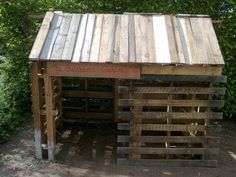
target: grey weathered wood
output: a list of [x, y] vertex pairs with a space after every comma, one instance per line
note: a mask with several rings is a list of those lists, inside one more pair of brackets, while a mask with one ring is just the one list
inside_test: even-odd
[[224, 105], [224, 101], [222, 100], [160, 100], [142, 99], [119, 99], [118, 103], [120, 107], [121, 106], [159, 106], [165, 106], [184, 107], [198, 107], [196, 106], [205, 107], [223, 107]]
[[215, 64], [211, 62], [209, 62], [210, 58], [207, 57], [207, 56], [206, 46], [204, 44], [203, 31], [201, 30], [201, 26], [198, 21], [198, 18], [191, 18], [187, 21], [192, 24], [189, 24], [189, 27], [192, 33], [191, 34], [194, 41], [195, 41], [194, 44], [196, 48], [196, 53], [195, 60], [201, 60], [199, 61], [194, 61], [191, 63], [196, 64], [200, 63], [203, 64]]
[[72, 16], [70, 25], [68, 33], [66, 39], [64, 48], [63, 53], [61, 59], [64, 60], [70, 60], [72, 59], [73, 49], [74, 51], [74, 46], [76, 41], [76, 37], [78, 32], [80, 21], [81, 15], [79, 14], [73, 14]]
[[197, 82], [211, 82], [213, 83], [220, 82], [224, 83], [227, 82], [227, 77], [223, 75], [219, 76], [205, 76], [187, 75], [154, 75], [141, 75], [141, 80], [146, 80], [163, 81], [174, 81], [178, 82], [180, 81]]
[[215, 63], [220, 64], [224, 64], [224, 62], [220, 48], [218, 43], [214, 29], [210, 18], [205, 18], [204, 20], [205, 26], [209, 27], [207, 28], [209, 32], [208, 35], [208, 40], [210, 41], [212, 52], [213, 58], [214, 56]]
[[63, 17], [63, 16], [62, 12], [56, 12], [58, 13], [54, 13], [54, 16], [51, 24], [50, 29], [48, 33], [47, 37], [45, 41], [44, 46], [40, 55], [40, 59], [46, 60], [50, 59], [54, 44], [56, 40], [60, 27]]
[[134, 165], [149, 166], [153, 166], [157, 167], [161, 166], [165, 167], [169, 166], [167, 167], [217, 167], [217, 160], [174, 160], [160, 159], [162, 160], [154, 159], [147, 159], [131, 160], [119, 158], [117, 160], [117, 164], [122, 165]]
[[75, 44], [75, 48], [74, 49], [72, 58], [72, 62], [80, 62], [81, 54], [84, 41], [85, 35], [85, 31], [87, 23], [87, 18], [88, 16], [89, 15], [85, 14], [81, 16], [81, 20], [77, 36]]
[[118, 112], [118, 118], [124, 120], [129, 120], [135, 117], [140, 117], [144, 119], [168, 119], [166, 118], [173, 119], [211, 119], [222, 119], [223, 117], [223, 113], [213, 112], [200, 112], [196, 113], [188, 112], [134, 112], [128, 111], [124, 112]]
[[114, 26], [115, 20], [114, 16], [106, 15], [104, 15], [102, 29], [100, 45], [99, 58], [99, 62], [101, 63], [105, 63], [110, 60], [111, 48], [111, 46], [109, 46], [111, 39], [110, 39], [112, 31], [113, 28], [114, 30]]
[[121, 22], [120, 24], [121, 20], [121, 15], [119, 15], [118, 14], [117, 19], [118, 17], [117, 22], [115, 36], [115, 41], [113, 51], [113, 62], [115, 63], [119, 63], [120, 49], [120, 38], [121, 26]]
[[114, 60], [114, 51], [116, 36], [116, 32], [118, 24], [119, 18], [118, 14], [117, 16], [114, 17], [112, 24], [112, 28], [110, 34], [108, 45], [110, 46], [108, 51], [109, 53], [108, 57], [106, 61], [107, 62], [112, 63]]
[[219, 137], [209, 136], [118, 136], [117, 138], [117, 142], [134, 142], [151, 143], [163, 143], [167, 142], [174, 143], [219, 143], [220, 139]]
[[218, 155], [219, 153], [219, 149], [217, 148], [158, 148], [140, 147], [117, 147], [117, 153], [120, 154], [138, 153], [143, 154], [179, 154], [190, 154], [203, 155], [201, 154], [210, 155]]
[[71, 20], [72, 16], [71, 14], [65, 13], [64, 12], [63, 17], [58, 34], [57, 35], [56, 41], [55, 41], [52, 52], [50, 58], [50, 60], [61, 60], [67, 36], [70, 25]]
[[172, 94], [225, 94], [226, 89], [224, 88], [217, 88], [211, 87], [213, 88], [199, 87], [136, 87], [132, 88], [125, 86], [119, 86], [119, 93], [134, 92], [134, 93], [147, 94], [167, 93]]
[[186, 28], [185, 19], [181, 18], [176, 18], [176, 22], [178, 25], [179, 32], [181, 44], [182, 46], [184, 58], [185, 59], [184, 62], [186, 64], [190, 64], [191, 58], [192, 58], [190, 49], [189, 49], [188, 45], [188, 41]]
[[[184, 131], [182, 132], [197, 131], [202, 132], [206, 130], [207, 129], [212, 130], [210, 129], [214, 129], [216, 130], [221, 128], [221, 126], [219, 125], [210, 125], [206, 126], [202, 125], [190, 125], [172, 124], [137, 124], [136, 125], [132, 125], [132, 129], [133, 128], [145, 131]], [[128, 123], [118, 123], [118, 130], [129, 130], [131, 129], [131, 125]]]
[[129, 49], [128, 42], [128, 15], [124, 15], [120, 17], [120, 31], [119, 48], [119, 62], [122, 63], [128, 63], [128, 47]]
[[96, 16], [94, 14], [90, 14], [88, 17], [85, 33], [84, 43], [83, 46], [81, 56], [81, 62], [88, 62], [89, 60], [90, 53], [91, 47], [93, 36], [94, 29], [94, 25], [96, 21]]
[[97, 15], [96, 16], [96, 21], [94, 33], [91, 49], [90, 53], [90, 57], [89, 62], [98, 62], [99, 58], [100, 45], [102, 32], [103, 22], [103, 15], [101, 14]]
[[168, 37], [168, 42], [170, 55], [171, 59], [171, 63], [180, 63], [179, 60], [178, 56], [177, 51], [176, 39], [174, 31], [174, 26], [172, 22], [172, 17], [169, 15], [165, 15], [166, 26]]
[[129, 44], [128, 44], [129, 46], [129, 62], [135, 62], [136, 60], [136, 55], [135, 40], [135, 34], [134, 21], [134, 17], [133, 15], [129, 15], [128, 18], [129, 21], [128, 26], [128, 33], [129, 39], [128, 37], [129, 42], [128, 40]]
[[39, 31], [37, 35], [37, 37], [35, 41], [29, 56], [30, 59], [34, 60], [38, 60], [40, 58], [40, 54], [42, 51], [45, 41], [47, 37], [48, 33], [52, 20], [54, 17], [54, 13], [52, 12], [47, 12], [41, 26]]

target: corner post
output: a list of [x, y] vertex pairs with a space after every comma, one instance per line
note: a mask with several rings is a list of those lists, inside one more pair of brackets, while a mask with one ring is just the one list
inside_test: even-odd
[[40, 87], [38, 75], [40, 69], [39, 66], [39, 62], [32, 62], [31, 67], [31, 80], [32, 84], [31, 88], [32, 92], [32, 109], [34, 121], [34, 129], [35, 147], [35, 155], [37, 159], [42, 159], [42, 133], [43, 133], [41, 129], [42, 125], [40, 113]]
[[55, 150], [56, 136], [55, 123], [53, 113], [53, 77], [49, 75], [48, 76], [48, 72], [47, 63], [45, 66], [44, 82], [45, 88], [46, 110], [46, 114], [47, 126], [47, 134], [48, 152], [48, 160], [53, 161], [54, 159]]

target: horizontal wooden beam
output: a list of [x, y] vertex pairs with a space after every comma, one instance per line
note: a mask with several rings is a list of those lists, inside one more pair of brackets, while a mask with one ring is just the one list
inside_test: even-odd
[[130, 120], [134, 118], [141, 118], [145, 120], [148, 119], [187, 119], [222, 119], [223, 117], [223, 113], [213, 112], [200, 112], [196, 113], [188, 112], [136, 112], [125, 111], [121, 112], [118, 112], [118, 119], [121, 119]]
[[182, 107], [223, 107], [224, 105], [224, 100], [160, 100], [142, 99], [119, 99], [118, 101], [118, 105], [121, 106], [165, 106]]
[[152, 74], [146, 75], [148, 74], [142, 74], [141, 76], [141, 80], [145, 80], [160, 81], [164, 82], [169, 81], [179, 82], [183, 81], [188, 82], [206, 82], [215, 83], [219, 82], [226, 83], [227, 81], [227, 77], [223, 75], [219, 76], [206, 76], [186, 75], [158, 75]]
[[147, 166], [151, 166], [160, 167], [158, 166], [167, 167], [215, 167], [219, 164], [217, 164], [217, 160], [180, 160], [176, 159], [172, 160], [164, 159], [139, 159], [131, 160], [122, 158], [118, 158], [117, 160], [117, 164], [124, 165], [136, 165]]
[[117, 153], [120, 154], [138, 153], [143, 154], [174, 154], [176, 155], [185, 154], [206, 155], [218, 155], [219, 153], [219, 149], [217, 148], [157, 148], [139, 147], [117, 147]]
[[113, 113], [107, 113], [91, 112], [82, 112], [68, 111], [64, 111], [63, 114], [65, 119], [68, 118], [76, 118], [91, 119], [100, 119], [105, 120], [112, 119], [113, 115]]
[[142, 65], [142, 74], [150, 74], [169, 75], [205, 75], [214, 76], [221, 75], [222, 73], [222, 66], [214, 66], [204, 67], [201, 65], [192, 65], [194, 66], [189, 65], [177, 66], [169, 65], [165, 66], [159, 65]]
[[213, 88], [199, 87], [133, 87], [123, 86], [119, 86], [119, 93], [124, 93], [131, 92], [139, 94], [214, 94], [218, 95], [221, 94], [225, 94], [226, 89], [224, 88], [217, 88], [211, 87]]
[[202, 125], [191, 125], [173, 124], [137, 124], [131, 125], [128, 123], [118, 123], [118, 130], [126, 130], [135, 129], [143, 131], [178, 131], [187, 132], [191, 131], [192, 132], [197, 131], [202, 132], [209, 129], [215, 129], [213, 130], [220, 129], [221, 126], [219, 125], [206, 125], [208, 126]]
[[134, 142], [151, 143], [163, 143], [167, 142], [172, 143], [211, 143], [209, 142], [219, 143], [220, 139], [219, 137], [209, 136], [118, 136], [117, 138], [117, 142]]
[[108, 92], [92, 91], [88, 91], [72, 90], [63, 90], [63, 97], [75, 97], [90, 98], [107, 98], [112, 99], [114, 96], [112, 92]]
[[140, 79], [141, 71], [140, 65], [134, 64], [121, 64], [101, 63], [97, 64], [93, 63], [79, 63], [63, 62], [59, 61], [61, 62], [46, 62], [47, 66], [48, 74], [51, 76], [79, 77], [106, 78], [130, 79]]

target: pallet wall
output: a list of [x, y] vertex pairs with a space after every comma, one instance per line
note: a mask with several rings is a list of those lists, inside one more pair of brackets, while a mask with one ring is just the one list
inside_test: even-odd
[[114, 88], [114, 80], [110, 79], [80, 78], [62, 78], [63, 86], [63, 105], [64, 121], [71, 122], [113, 122]]
[[[48, 77], [45, 71], [45, 67], [44, 63], [40, 62], [33, 62], [31, 65], [32, 95], [32, 110], [34, 119], [35, 135], [35, 147], [36, 157], [42, 159], [44, 154], [43, 151], [48, 149], [48, 141], [49, 137], [53, 137], [56, 144], [55, 129], [51, 127], [57, 127], [62, 125], [62, 119], [63, 115], [62, 110], [62, 82], [60, 77]], [[52, 111], [46, 110], [46, 103], [47, 101], [52, 103]], [[47, 120], [46, 116], [49, 112], [53, 112], [52, 113], [53, 120]], [[52, 92], [46, 91], [44, 90], [52, 90]], [[45, 88], [50, 86], [50, 89]]]
[[192, 77], [192, 81], [189, 77], [176, 76], [174, 77], [168, 76], [163, 80], [157, 77], [150, 77], [144, 76], [142, 81], [123, 81], [119, 87], [119, 99], [118, 103], [120, 107], [118, 114], [118, 125], [117, 152], [118, 156], [117, 161], [118, 164], [140, 164], [145, 165], [149, 164], [158, 165], [158, 164], [172, 166], [170, 165], [179, 166], [193, 165], [200, 166], [214, 166], [218, 163], [214, 157], [219, 153], [218, 145], [219, 139], [216, 133], [220, 127], [216, 122], [223, 117], [222, 113], [217, 111], [217, 108], [223, 107], [225, 101], [216, 99], [216, 96], [221, 95], [225, 93], [225, 88], [213, 87], [213, 82], [217, 82], [217, 78]]

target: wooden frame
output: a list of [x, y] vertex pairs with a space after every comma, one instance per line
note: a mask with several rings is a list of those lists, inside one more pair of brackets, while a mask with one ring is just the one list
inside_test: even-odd
[[[100, 64], [95, 64], [89, 63], [85, 64], [65, 62], [33, 62], [31, 67], [32, 79], [32, 95], [33, 111], [35, 123], [35, 147], [36, 157], [40, 159], [44, 156], [42, 147], [47, 137], [47, 145], [48, 159], [52, 161], [55, 159], [56, 133], [56, 127], [60, 124], [63, 115], [72, 118], [78, 115], [88, 118], [88, 116], [96, 118], [100, 116], [109, 121], [114, 116], [114, 122], [118, 122], [118, 130], [123, 131], [129, 131], [130, 135], [118, 135], [117, 143], [128, 143], [129, 147], [122, 147], [118, 146], [118, 154], [129, 154], [128, 159], [118, 158], [116, 162], [124, 164], [140, 164], [151, 161], [150, 159], [143, 159], [141, 154], [154, 154], [165, 155], [166, 161], [160, 159], [156, 159], [156, 163], [162, 163], [171, 162], [175, 165], [179, 164], [196, 165], [203, 162], [207, 166], [215, 166], [217, 161], [213, 160], [207, 160], [207, 156], [219, 153], [217, 148], [209, 149], [207, 145], [211, 142], [219, 142], [218, 137], [209, 135], [210, 130], [220, 128], [210, 124], [210, 120], [222, 119], [222, 113], [212, 112], [201, 112], [197, 113], [191, 112], [174, 112], [177, 107], [192, 107], [192, 111], [197, 107], [210, 111], [212, 107], [222, 107], [225, 103], [221, 100], [210, 100], [211, 96], [207, 100], [195, 99], [188, 100], [176, 99], [173, 95], [220, 95], [225, 93], [225, 89], [202, 86], [198, 87], [191, 86], [174, 86], [177, 81], [205, 83], [226, 82], [226, 77], [220, 75], [222, 68], [221, 66], [207, 67], [199, 66], [170, 66], [130, 64], [112, 64], [108, 63]], [[114, 113], [95, 113], [91, 112], [83, 113], [79, 111], [74, 112], [64, 111], [61, 100], [64, 97], [81, 97], [88, 98], [92, 97], [101, 98], [114, 99]], [[62, 85], [61, 77], [84, 77], [113, 78], [114, 89], [110, 92], [103, 92], [99, 93], [92, 91], [63, 90]], [[174, 160], [170, 158], [174, 155], [183, 154], [200, 154], [205, 158], [194, 161], [182, 159], [183, 160]], [[196, 131], [204, 134], [204, 136], [197, 137], [181, 136], [171, 136], [174, 131], [187, 131], [192, 132]], [[200, 143], [204, 144], [204, 147], [193, 147], [190, 151], [188, 147], [172, 149], [172, 144], [176, 144], [181, 143], [187, 144]], [[166, 136], [143, 136], [143, 131], [166, 131]], [[142, 111], [146, 107], [152, 106], [166, 107], [167, 112], [154, 112], [149, 108], [147, 112]], [[171, 83], [172, 84], [158, 87], [154, 86], [146, 86], [144, 82], [158, 82], [162, 81]], [[144, 143], [166, 143], [166, 148], [143, 147]], [[206, 121], [207, 125], [193, 125], [189, 124], [189, 120], [199, 122]], [[157, 94], [167, 95], [166, 99], [157, 100]], [[44, 82], [45, 93], [44, 95], [39, 80]], [[122, 111], [122, 107], [132, 107], [131, 111]], [[127, 80], [128, 85], [122, 85], [120, 80]], [[135, 82], [143, 82], [144, 85], [135, 86]], [[167, 120], [166, 124], [159, 124], [158, 121]], [[46, 116], [46, 122], [43, 122], [42, 116]], [[42, 108], [44, 101], [46, 106], [44, 111]], [[154, 95], [151, 100], [147, 95]], [[147, 121], [150, 123], [142, 124]], [[181, 124], [177, 123], [181, 120]], [[42, 127], [46, 124], [46, 128]]]

